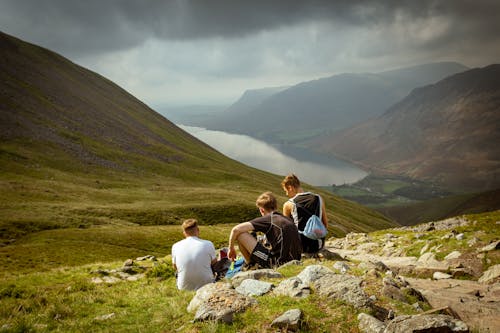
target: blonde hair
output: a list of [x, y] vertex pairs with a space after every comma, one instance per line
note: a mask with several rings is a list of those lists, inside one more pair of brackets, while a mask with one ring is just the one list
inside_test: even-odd
[[298, 188], [301, 186], [300, 181], [296, 175], [292, 173], [286, 176], [281, 183], [282, 187], [292, 186], [294, 188]]
[[192, 235], [197, 227], [198, 227], [196, 219], [186, 219], [182, 224], [182, 228], [185, 233], [189, 235]]
[[277, 208], [277, 201], [275, 197], [272, 192], [265, 192], [258, 197], [256, 201], [256, 206], [265, 210], [269, 212], [275, 211]]

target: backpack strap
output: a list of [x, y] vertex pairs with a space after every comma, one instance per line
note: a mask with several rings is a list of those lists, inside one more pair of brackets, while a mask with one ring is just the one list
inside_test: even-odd
[[314, 194], [317, 198], [318, 196], [319, 211], [319, 215], [317, 215], [308, 210], [307, 208], [299, 203], [296, 202], [291, 199], [287, 200], [290, 201], [296, 205], [301, 207], [304, 210], [310, 215], [315, 215], [319, 217], [321, 220], [322, 212], [322, 205], [321, 196]]

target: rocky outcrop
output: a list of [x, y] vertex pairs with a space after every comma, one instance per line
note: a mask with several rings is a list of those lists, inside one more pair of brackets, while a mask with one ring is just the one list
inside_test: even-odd
[[461, 332], [465, 333], [470, 331], [465, 323], [450, 316], [444, 315], [415, 315], [413, 316], [401, 316], [397, 317], [390, 322], [389, 323], [383, 333], [448, 333]]
[[253, 298], [240, 294], [228, 284], [219, 282], [208, 284], [197, 290], [196, 294], [187, 307], [188, 312], [195, 312], [194, 320], [197, 321], [211, 320], [220, 321], [228, 323], [232, 322], [234, 313], [245, 311], [250, 306], [257, 304], [257, 301]]

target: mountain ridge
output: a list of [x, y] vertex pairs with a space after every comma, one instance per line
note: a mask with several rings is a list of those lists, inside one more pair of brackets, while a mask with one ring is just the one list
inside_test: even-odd
[[[193, 124], [211, 129], [246, 134], [272, 142], [302, 143], [310, 138], [326, 132], [333, 132], [351, 126], [360, 121], [380, 115], [389, 107], [407, 95], [412, 89], [422, 85], [437, 81], [448, 75], [469, 69], [463, 65], [453, 62], [443, 62], [421, 65], [377, 73], [345, 73], [300, 83], [270, 96], [260, 102], [251, 110], [238, 111], [233, 109], [233, 116], [229, 113], [221, 113], [214, 115], [211, 121], [199, 124]], [[232, 105], [237, 106], [238, 101]]]
[[474, 69], [448, 77], [435, 84], [415, 89], [404, 99], [394, 105], [378, 118], [362, 123], [333, 135], [325, 137], [314, 142], [318, 150], [331, 153], [379, 173], [400, 174], [412, 178], [444, 184], [456, 188], [479, 190], [494, 189], [500, 185], [500, 157], [496, 144], [500, 139], [498, 104], [498, 97], [500, 93], [499, 65], [491, 65], [478, 69]]

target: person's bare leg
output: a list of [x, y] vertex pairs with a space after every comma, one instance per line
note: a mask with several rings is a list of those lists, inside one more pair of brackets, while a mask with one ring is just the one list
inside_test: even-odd
[[239, 249], [242, 254], [244, 258], [246, 263], [250, 262], [251, 253], [252, 253], [257, 243], [257, 240], [250, 234], [246, 232], [242, 232], [237, 238], [238, 244]]

